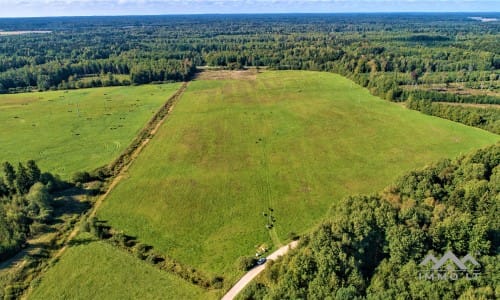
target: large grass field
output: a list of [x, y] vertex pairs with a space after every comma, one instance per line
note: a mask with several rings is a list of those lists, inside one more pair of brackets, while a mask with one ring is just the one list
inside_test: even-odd
[[88, 234], [79, 237], [76, 242], [83, 242], [83, 244], [71, 247], [67, 251], [62, 257], [60, 261], [43, 276], [37, 288], [36, 287], [28, 299], [121, 299], [202, 299], [213, 298], [213, 295], [170, 274], [159, 270], [127, 253], [117, 250], [112, 246], [103, 242], [93, 241]]
[[84, 170], [88, 171], [111, 162], [131, 141], [138, 132], [159, 108], [180, 86], [179, 84], [167, 84], [165, 85], [148, 85], [133, 87], [116, 87], [35, 93], [29, 93], [10, 95], [0, 95], [0, 161], [8, 160], [14, 163], [34, 159], [44, 169], [68, 178], [76, 171]]
[[[349, 194], [379, 191], [404, 172], [444, 157], [451, 157], [498, 141], [499, 137], [484, 131], [419, 113], [371, 96], [368, 91], [337, 75], [311, 72], [264, 72], [254, 80], [193, 81], [169, 118], [152, 141], [131, 167], [127, 178], [122, 181], [106, 200], [98, 214], [99, 218], [186, 264], [199, 268], [210, 274], [223, 274], [230, 282], [239, 274], [234, 265], [240, 255], [254, 255], [256, 246], [263, 243], [276, 246], [286, 242], [290, 232], [301, 233], [317, 223], [336, 200]], [[268, 221], [263, 212], [270, 213], [270, 207], [276, 220], [273, 230], [265, 228]]]

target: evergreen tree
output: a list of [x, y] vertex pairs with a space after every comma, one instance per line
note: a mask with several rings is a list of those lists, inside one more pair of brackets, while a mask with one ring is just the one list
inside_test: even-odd
[[16, 173], [14, 167], [8, 162], [4, 162], [3, 165], [3, 171], [5, 176], [6, 182], [8, 186], [11, 190], [15, 190], [15, 185]]
[[39, 168], [34, 160], [31, 160], [27, 161], [27, 172], [30, 184], [30, 186], [34, 185], [35, 183], [40, 181], [41, 173], [40, 169]]
[[15, 183], [16, 188], [19, 194], [23, 195], [27, 193], [28, 193], [29, 190], [31, 186], [31, 183], [29, 175], [27, 170], [25, 166], [21, 163], [19, 163], [18, 166], [16, 174]]

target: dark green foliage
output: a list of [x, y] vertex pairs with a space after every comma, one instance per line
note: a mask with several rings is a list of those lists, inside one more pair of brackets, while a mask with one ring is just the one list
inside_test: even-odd
[[6, 181], [7, 184], [10, 189], [14, 189], [15, 187], [14, 182], [16, 178], [16, 175], [14, 167], [8, 162], [4, 162], [3, 165], [3, 171]]
[[[281, 70], [308, 70], [331, 71], [347, 76], [377, 95], [393, 101], [406, 100], [411, 94], [416, 99], [430, 99], [444, 101], [484, 103], [499, 103], [499, 97], [482, 92], [469, 94], [421, 88], [425, 84], [458, 84], [463, 87], [482, 91], [499, 89], [500, 50], [498, 22], [483, 23], [472, 21], [462, 14], [321, 14], [313, 15], [191, 16], [121, 17], [103, 19], [99, 17], [64, 19], [23, 20], [22, 25], [16, 20], [0, 19], [0, 29], [53, 30], [52, 34], [3, 36], [0, 48], [0, 93], [29, 90], [66, 89], [112, 85], [139, 84], [162, 81], [182, 81], [192, 77], [197, 66], [206, 65], [234, 69], [265, 66]], [[90, 76], [93, 80], [83, 80]]]
[[97, 237], [101, 239], [107, 239], [111, 238], [113, 234], [109, 231], [111, 230], [110, 226], [106, 225], [106, 222], [102, 222], [98, 220], [94, 217], [90, 217], [88, 221], [88, 227], [90, 228], [90, 232]]
[[433, 102], [445, 102], [466, 103], [489, 104], [500, 104], [500, 97], [495, 96], [483, 95], [465, 95], [449, 93], [441, 92], [430, 90], [425, 90], [420, 89], [412, 91], [405, 91], [402, 96], [405, 100], [411, 97], [416, 100], [427, 100], [432, 99]]
[[30, 188], [29, 193], [25, 196], [28, 203], [28, 208], [27, 212], [28, 217], [32, 219], [42, 223], [47, 221], [50, 219], [52, 212], [52, 197], [49, 193], [47, 187], [41, 183], [37, 182]]
[[19, 163], [16, 171], [9, 162], [3, 162], [3, 173], [6, 178], [0, 176], [0, 261], [17, 252], [28, 237], [38, 233], [46, 229], [46, 223], [51, 220], [53, 209], [53, 198], [50, 192], [51, 186], [62, 185], [54, 176], [49, 173], [42, 174], [40, 170], [34, 161], [30, 160], [26, 165]]
[[[426, 168], [408, 173], [377, 196], [350, 196], [332, 208], [330, 221], [324, 223], [302, 240], [298, 248], [266, 269], [264, 275], [240, 295], [244, 299], [328, 299], [362, 299], [449, 299], [482, 297], [494, 300], [500, 282], [498, 276], [499, 243], [498, 234], [500, 229], [499, 212], [499, 199], [500, 145], [495, 145], [452, 161], [445, 160]], [[441, 257], [446, 251], [451, 251], [461, 258], [470, 252], [479, 261], [481, 274], [478, 280], [459, 279], [455, 281], [441, 281], [420, 280], [418, 276], [422, 268], [418, 265], [429, 252]]]
[[86, 183], [91, 181], [95, 179], [87, 172], [85, 171], [81, 171], [79, 172], [74, 173], [71, 180], [73, 183]]
[[41, 172], [39, 168], [34, 160], [28, 160], [26, 165], [28, 178], [31, 185], [35, 184], [35, 183], [40, 181], [41, 176]]
[[15, 185], [18, 193], [22, 195], [28, 193], [29, 189], [33, 183], [31, 181], [26, 168], [22, 163], [19, 163], [18, 166], [17, 170], [16, 175]]
[[158, 60], [141, 63], [136, 66], [132, 67], [130, 74], [132, 83], [137, 84], [143, 84], [153, 82], [176, 81], [185, 81], [195, 74], [196, 68], [192, 62], [187, 60], [183, 62], [176, 60], [169, 60], [161, 59], [163, 60]]
[[40, 182], [47, 186], [47, 188], [51, 193], [63, 190], [71, 187], [71, 184], [63, 180], [61, 180], [59, 176], [51, 174], [51, 173], [46, 172], [41, 174], [40, 178]]
[[242, 271], [247, 271], [251, 269], [256, 265], [257, 259], [253, 257], [243, 256], [244, 257], [240, 257], [238, 261], [238, 269]]
[[112, 175], [110, 170], [105, 166], [103, 167], [101, 167], [95, 170], [89, 174], [91, 179], [103, 181], [108, 178]]
[[24, 229], [21, 222], [23, 218], [18, 211], [15, 211], [15, 215], [11, 213], [7, 214], [7, 208], [1, 205], [0, 206], [0, 261], [11, 255], [20, 249], [21, 244], [25, 237]]
[[7, 185], [2, 177], [0, 177], [0, 197], [8, 196], [10, 192], [9, 189], [8, 185]]
[[243, 291], [239, 293], [236, 299], [258, 300], [265, 299], [266, 293], [266, 288], [264, 284], [256, 282], [251, 282]]
[[463, 106], [454, 106], [444, 103], [436, 103], [429, 100], [415, 100], [414, 98], [410, 98], [406, 103], [408, 108], [420, 111], [426, 114], [448, 119], [453, 121], [462, 123], [469, 126], [478, 127], [500, 135], [500, 109], [492, 108], [465, 107]]

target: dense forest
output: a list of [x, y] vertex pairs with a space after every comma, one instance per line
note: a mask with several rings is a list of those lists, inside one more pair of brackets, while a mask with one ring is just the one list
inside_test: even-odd
[[[448, 105], [443, 102], [500, 104], [500, 22], [481, 22], [473, 19], [467, 14], [293, 14], [289, 15], [173, 16], [103, 17], [0, 19], [0, 31], [41, 30], [50, 32], [15, 35], [0, 35], [0, 93], [55, 89], [63, 89], [187, 80], [193, 76], [200, 65], [237, 69], [248, 67], [332, 71], [347, 76], [368, 89], [374, 94], [392, 101], [407, 101], [408, 108], [499, 133], [500, 110], [496, 109]], [[6, 188], [2, 182], [2, 196], [13, 198], [27, 194], [13, 186]]]
[[[0, 35], [0, 93], [56, 89], [66, 89], [190, 80], [201, 65], [233, 69], [252, 67], [279, 69], [314, 70], [335, 72], [350, 78], [376, 95], [391, 101], [421, 101], [500, 104], [500, 22], [482, 22], [470, 18], [469, 14], [324, 14], [167, 16], [0, 19], [0, 31], [32, 30], [45, 32], [17, 35]], [[493, 113], [465, 108], [452, 116], [434, 108], [432, 114], [495, 132], [500, 116], [497, 109]], [[479, 125], [473, 125], [469, 117], [472, 113], [482, 119]], [[499, 17], [494, 12], [486, 17]]]
[[[229, 69], [264, 68], [279, 70], [307, 70], [339, 73], [366, 88], [373, 94], [389, 101], [405, 102], [408, 108], [500, 134], [500, 22], [483, 22], [471, 19], [474, 15], [460, 13], [434, 14], [311, 14], [93, 17], [6, 19], [0, 20], [0, 94], [142, 84], [191, 80], [203, 66]], [[498, 217], [500, 200], [500, 144], [451, 160], [446, 160], [407, 174], [378, 194], [350, 196], [335, 203], [324, 222], [301, 239], [299, 247], [277, 262], [270, 262], [265, 272], [239, 296], [243, 299], [388, 299], [392, 298], [425, 299], [496, 299], [500, 293], [499, 286], [500, 221]], [[47, 230], [55, 220], [56, 193], [70, 186], [54, 175], [42, 172], [33, 160], [15, 165], [5, 161], [0, 169], [0, 262], [18, 252], [30, 239]], [[419, 265], [430, 252], [438, 259], [451, 250], [459, 259], [471, 254], [480, 264], [472, 267], [455, 280], [428, 280], [420, 275], [429, 269]], [[132, 241], [140, 245], [136, 255], [205, 288], [222, 286], [222, 278], [206, 276], [165, 256], [146, 255], [151, 246]], [[93, 219], [82, 226], [123, 250], [132, 253], [129, 237], [118, 234]], [[79, 171], [72, 180], [79, 185], [111, 175], [102, 168], [94, 174]], [[4, 31], [40, 31], [24, 34], [1, 34]], [[242, 269], [251, 268], [255, 262], [241, 260]], [[483, 17], [500, 18], [498, 13], [481, 13]]]
[[[379, 194], [347, 197], [333, 207], [326, 221], [302, 239], [299, 247], [283, 258], [267, 267], [263, 275], [239, 296], [243, 299], [497, 299], [499, 291], [499, 273], [500, 221], [498, 217], [500, 200], [500, 145], [495, 145], [452, 160], [445, 160], [420, 170], [409, 172]], [[437, 274], [433, 281], [423, 275], [430, 267], [419, 265], [430, 252], [439, 260], [447, 251], [452, 251], [459, 259], [469, 254], [477, 259], [479, 266], [467, 265], [467, 271], [455, 276], [457, 267], [451, 264], [443, 271], [446, 278], [438, 280]]]
[[30, 160], [25, 164], [19, 163], [16, 169], [10, 162], [4, 162], [2, 166], [3, 177], [0, 177], [0, 261], [17, 252], [23, 245], [28, 237], [44, 231], [47, 224], [52, 220], [53, 204], [53, 197], [52, 193], [67, 186], [67, 183], [61, 181], [58, 177], [46, 172], [42, 173], [35, 162]]
[[420, 111], [426, 114], [436, 116], [458, 122], [471, 126], [481, 128], [500, 135], [500, 107], [466, 107], [458, 105], [454, 105], [438, 102], [433, 102], [429, 100], [424, 100], [418, 101], [411, 98], [406, 103], [408, 108]]
[[427, 84], [460, 84], [464, 87], [479, 90], [498, 90], [500, 86], [500, 22], [484, 23], [469, 19], [467, 14], [354, 14], [289, 15], [174, 16], [47, 18], [23, 19], [0, 19], [0, 30], [46, 30], [52, 33], [0, 36], [0, 92], [6, 92], [30, 89], [69, 88], [79, 87], [78, 79], [100, 75], [129, 75], [130, 80], [117, 81], [108, 78], [92, 84], [104, 85], [186, 80], [192, 75], [196, 66], [218, 66], [237, 69], [249, 66], [270, 68], [334, 71], [350, 77], [376, 94], [394, 100], [413, 93], [418, 98], [463, 102], [500, 103], [498, 96], [447, 93], [433, 89], [407, 89], [406, 86], [421, 86]]

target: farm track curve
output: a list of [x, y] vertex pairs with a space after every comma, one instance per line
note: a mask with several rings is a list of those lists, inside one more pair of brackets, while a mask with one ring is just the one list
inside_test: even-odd
[[[247, 285], [265, 269], [267, 262], [259, 266], [255, 267], [246, 273], [223, 297], [222, 300], [231, 300], [235, 298]], [[292, 242], [278, 249], [267, 257], [267, 260], [277, 260], [281, 256], [285, 255], [288, 251], [297, 247], [299, 241], [292, 241]]]

